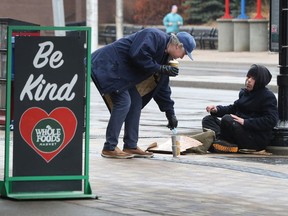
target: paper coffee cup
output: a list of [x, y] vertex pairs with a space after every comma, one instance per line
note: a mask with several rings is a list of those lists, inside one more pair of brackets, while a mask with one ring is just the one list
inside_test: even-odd
[[177, 67], [178, 69], [179, 63], [177, 60], [170, 60], [169, 63], [170, 66]]

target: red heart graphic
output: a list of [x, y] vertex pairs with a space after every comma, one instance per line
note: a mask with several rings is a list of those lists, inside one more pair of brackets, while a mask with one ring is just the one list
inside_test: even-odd
[[[22, 115], [20, 119], [19, 127], [20, 129], [20, 133], [22, 137], [31, 148], [35, 151], [48, 163], [67, 146], [72, 139], [74, 137], [77, 125], [77, 120], [73, 112], [69, 109], [65, 107], [59, 107], [55, 109], [49, 114], [45, 113], [47, 112], [42, 109], [37, 107], [32, 107], [25, 111]], [[51, 119], [55, 121], [61, 125], [64, 132], [63, 136], [63, 140], [59, 147], [53, 151], [49, 152], [41, 151], [35, 144], [33, 140], [32, 135], [36, 125], [43, 120], [48, 120], [46, 119]]]

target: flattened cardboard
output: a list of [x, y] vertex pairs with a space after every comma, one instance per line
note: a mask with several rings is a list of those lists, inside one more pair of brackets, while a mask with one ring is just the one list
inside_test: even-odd
[[[155, 142], [149, 145], [147, 149], [147, 151], [157, 153], [164, 153], [168, 154], [171, 153], [172, 155], [172, 138], [169, 139], [168, 138], [166, 142], [160, 143]], [[193, 147], [197, 147], [198, 146], [203, 145], [201, 142], [193, 138], [186, 136], [180, 136], [179, 134], [180, 140], [179, 139], [180, 145], [180, 153], [182, 153], [182, 154], [189, 149]]]

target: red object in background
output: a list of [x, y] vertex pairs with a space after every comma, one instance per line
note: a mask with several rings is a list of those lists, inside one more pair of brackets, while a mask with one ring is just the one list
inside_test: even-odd
[[221, 17], [224, 19], [231, 19], [232, 17], [230, 14], [230, 0], [225, 0], [225, 12], [224, 16]]
[[[6, 109], [0, 109], [0, 125], [5, 125], [6, 111]], [[11, 100], [10, 109], [10, 119], [13, 120], [14, 116], [14, 102], [15, 101]], [[14, 86], [14, 81], [12, 81], [11, 84], [11, 99], [14, 98], [14, 90], [13, 92]]]
[[[7, 18], [0, 18], [0, 48], [2, 53], [6, 53], [6, 57], [7, 55], [7, 40], [6, 36], [7, 32], [7, 27], [10, 26], [16, 26], [14, 25], [21, 26], [39, 26], [39, 25], [31, 23], [13, 19]], [[25, 30], [25, 31], [16, 32], [12, 32], [12, 36], [40, 36], [40, 31], [29, 30]], [[14, 116], [14, 87], [14, 82], [12, 79], [11, 84], [11, 96], [10, 113], [10, 117], [11, 121], [13, 120]], [[6, 120], [6, 114], [5, 101], [1, 100], [0, 103], [1, 103], [0, 114], [0, 125], [5, 125], [6, 123], [5, 118]], [[1, 86], [2, 85], [6, 85], [6, 77], [0, 75]], [[2, 71], [0, 71], [0, 74], [2, 74]], [[1, 67], [0, 70], [2, 70]]]
[[40, 36], [40, 32], [38, 31], [33, 31], [35, 32], [31, 31], [27, 32], [29, 31], [25, 32], [12, 32], [12, 36]]
[[261, 13], [261, 0], [257, 0], [257, 15], [253, 18], [256, 19], [263, 19], [264, 18]]

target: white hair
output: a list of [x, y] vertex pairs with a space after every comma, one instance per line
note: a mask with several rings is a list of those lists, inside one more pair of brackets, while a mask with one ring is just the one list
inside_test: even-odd
[[184, 49], [183, 43], [180, 42], [178, 38], [175, 34], [171, 33], [171, 35], [170, 39], [168, 43], [168, 45], [171, 44], [176, 45], [183, 48]]

